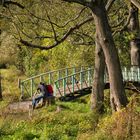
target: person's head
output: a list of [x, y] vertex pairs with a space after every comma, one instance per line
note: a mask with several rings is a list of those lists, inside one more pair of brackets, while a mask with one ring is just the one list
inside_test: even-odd
[[42, 82], [39, 83], [42, 85], [44, 85], [44, 83]]
[[44, 86], [46, 85], [46, 84], [42, 82], [39, 83]]

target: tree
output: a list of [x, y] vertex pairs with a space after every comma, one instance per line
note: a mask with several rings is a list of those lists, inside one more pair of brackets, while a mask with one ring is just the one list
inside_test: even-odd
[[102, 104], [104, 104], [103, 100], [104, 102], [104, 85], [105, 85], [104, 81], [105, 65], [105, 60], [103, 51], [101, 46], [99, 40], [97, 33], [96, 34], [95, 38], [96, 42], [95, 59], [94, 76], [93, 85], [91, 97], [91, 109], [96, 111], [96, 112], [100, 113], [104, 112], [104, 105]]
[[[99, 113], [103, 113], [104, 111], [104, 90], [105, 84], [104, 80], [105, 68], [105, 59], [104, 55], [99, 39], [97, 32], [96, 31], [95, 38], [96, 45], [95, 52], [95, 60], [94, 73], [93, 84], [91, 98], [91, 106], [92, 110], [94, 110]], [[110, 9], [114, 2], [113, 0], [109, 0], [106, 5], [105, 8], [106, 6], [106, 10], [108, 13]]]
[[111, 95], [110, 99], [112, 108], [114, 111], [118, 111], [120, 110], [122, 106], [126, 106], [127, 102], [127, 99], [124, 90], [122, 75], [121, 70], [120, 64], [117, 51], [115, 46], [111, 31], [110, 27], [108, 22], [107, 15], [104, 2], [101, 0], [88, 1], [82, 0], [81, 1], [77, 0], [65, 0], [63, 1], [71, 2], [75, 2], [89, 7], [92, 11], [96, 28], [96, 31], [99, 37], [99, 41], [102, 47], [105, 57], [105, 59], [109, 75], [110, 87], [110, 95]]
[[[2, 85], [1, 81], [2, 79], [1, 74], [1, 70], [0, 72], [0, 101], [2, 98]], [[0, 30], [0, 36], [1, 34], [1, 28]], [[1, 41], [0, 43], [1, 45]]]
[[[61, 28], [56, 23], [52, 22], [49, 13], [45, 10], [43, 11], [45, 16], [45, 14], [47, 15], [47, 19], [42, 18], [41, 19], [45, 21], [52, 30], [51, 36], [52, 35], [53, 33], [53, 41], [54, 41], [53, 45], [47, 46], [36, 45], [30, 42], [23, 39], [19, 32], [20, 42], [25, 45], [29, 47], [43, 49], [41, 50], [46, 50], [51, 49], [57, 46], [61, 43], [68, 38], [68, 36], [76, 30], [77, 30], [83, 25], [88, 22], [92, 21], [94, 16], [96, 31], [97, 35], [98, 33], [99, 42], [103, 50], [109, 74], [110, 85], [111, 91], [111, 96], [112, 108], [117, 111], [120, 110], [121, 106], [125, 106], [127, 101], [124, 91], [121, 70], [117, 51], [115, 47], [114, 41], [112, 36], [110, 27], [108, 22], [107, 15], [105, 8], [105, 4], [104, 4], [103, 0], [85, 1], [87, 0], [65, 0], [63, 1], [78, 3], [84, 6], [89, 8], [93, 15], [93, 17], [90, 17], [80, 22], [77, 21], [74, 26], [70, 24], [71, 25], [68, 31], [64, 31], [64, 33], [57, 34], [56, 30], [56, 26], [57, 27]], [[21, 31], [24, 35], [33, 38], [33, 34], [28, 35], [25, 31], [24, 27], [25, 26], [21, 27]], [[37, 22], [40, 17], [35, 16], [33, 13], [30, 13], [34, 19], [35, 23], [38, 24], [40, 22]], [[47, 35], [42, 37], [50, 38], [52, 37]], [[38, 35], [38, 30], [35, 29], [36, 32], [35, 35]], [[21, 22], [18, 26], [22, 26]], [[17, 29], [18, 33], [19, 29]], [[31, 24], [31, 23], [32, 22], [28, 23]], [[45, 23], [41, 24], [42, 25]]]
[[[2, 90], [1, 86], [2, 88], [1, 83], [2, 85], [1, 81], [2, 77], [1, 79], [1, 70], [0, 72], [0, 101], [2, 98]], [[0, 36], [1, 34], [1, 28], [0, 30]], [[0, 41], [0, 46], [1, 44], [1, 39]]]
[[131, 3], [130, 6], [129, 11], [131, 16], [130, 17], [130, 21], [128, 26], [129, 32], [135, 36], [130, 42], [131, 52], [131, 65], [132, 65], [140, 67], [140, 38], [139, 25], [138, 12], [138, 8], [136, 6]]
[[2, 86], [1, 79], [2, 81], [1, 73], [0, 71], [0, 100], [2, 100]]

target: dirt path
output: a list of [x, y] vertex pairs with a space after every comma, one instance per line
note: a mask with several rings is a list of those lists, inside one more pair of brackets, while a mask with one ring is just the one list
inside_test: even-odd
[[32, 101], [20, 101], [18, 102], [12, 103], [8, 105], [7, 109], [11, 112], [15, 112], [13, 111], [20, 112], [26, 112], [30, 110], [32, 106]]

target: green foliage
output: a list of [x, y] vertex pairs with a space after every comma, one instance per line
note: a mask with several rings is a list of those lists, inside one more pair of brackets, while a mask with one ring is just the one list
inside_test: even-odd
[[[85, 140], [100, 140], [98, 139], [105, 140], [120, 140], [124, 139], [128, 140], [130, 139], [135, 140], [139, 140], [139, 105], [140, 101], [139, 94], [131, 97], [130, 103], [128, 104], [127, 108], [123, 109], [119, 112], [115, 113], [112, 115], [107, 113], [101, 116], [101, 115], [95, 113], [90, 111], [89, 104], [86, 99], [89, 99], [89, 96], [83, 97], [74, 101], [70, 102], [63, 102], [57, 101], [55, 105], [47, 107], [42, 108], [34, 111], [33, 114], [32, 119], [28, 118], [27, 113], [8, 114], [8, 111], [5, 120], [5, 116], [0, 116], [0, 139], [5, 140], [30, 140], [34, 139], [43, 140], [45, 139], [50, 140], [78, 140], [76, 139]], [[59, 106], [61, 110], [57, 113], [57, 107]]]
[[[56, 104], [48, 107], [44, 107], [39, 109], [36, 109], [33, 113], [32, 119], [28, 116], [28, 112], [22, 112], [10, 113], [6, 108], [7, 104], [15, 99], [15, 95], [18, 101], [17, 83], [14, 79], [18, 74], [18, 70], [17, 72], [12, 68], [14, 70], [2, 70], [2, 76], [4, 77], [3, 82], [3, 86], [4, 100], [0, 102], [0, 139], [5, 140], [33, 140], [31, 139], [42, 140], [46, 139], [49, 140], [55, 140], [59, 139], [66, 140], [99, 140], [99, 139], [104, 140], [119, 140], [124, 139], [128, 140], [130, 139], [135, 140], [139, 140], [139, 133], [140, 129], [139, 127], [140, 107], [139, 109], [140, 100], [139, 95], [129, 91], [127, 91], [127, 95], [129, 98], [130, 103], [128, 104], [127, 108], [120, 111], [121, 112], [110, 114], [111, 110], [109, 107], [109, 97], [110, 95], [108, 90], [105, 91], [105, 113], [101, 116], [95, 113], [90, 111], [90, 95], [87, 95], [75, 100], [70, 102], [66, 102], [56, 101]], [[6, 84], [10, 85], [7, 90]], [[9, 94], [8, 89], [10, 89], [10, 93]]]

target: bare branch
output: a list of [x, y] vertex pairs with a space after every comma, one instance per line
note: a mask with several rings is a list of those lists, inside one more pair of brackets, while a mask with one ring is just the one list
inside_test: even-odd
[[56, 41], [53, 45], [49, 46], [45, 46], [35, 45], [31, 43], [28, 42], [28, 41], [21, 39], [20, 42], [26, 46], [33, 48], [38, 48], [42, 50], [48, 50], [53, 48], [65, 41], [70, 34], [75, 30], [78, 29], [83, 25], [88, 22], [92, 21], [93, 19], [93, 17], [91, 17], [87, 19], [80, 23], [75, 25], [75, 26], [70, 28], [63, 36], [60, 40]]
[[6, 7], [9, 5], [15, 5], [22, 9], [26, 8], [24, 6], [17, 2], [9, 1], [4, 1], [3, 6]]
[[115, 1], [116, 0], [108, 0], [108, 1], [105, 7], [107, 12], [109, 12], [109, 10], [110, 10], [112, 6]]
[[140, 11], [140, 2], [137, 0], [131, 0], [131, 4], [132, 2]]
[[34, 38], [36, 39], [43, 39], [52, 38], [54, 37], [48, 36], [39, 36], [39, 35]]
[[55, 41], [57, 41], [57, 37], [56, 32], [54, 26], [51, 21], [50, 17], [47, 12], [47, 16], [50, 22], [53, 32]]
[[121, 32], [127, 29], [128, 24], [129, 25], [132, 13], [130, 10], [128, 17], [127, 16], [127, 20], [123, 27], [122, 27], [118, 29], [113, 32], [113, 37], [116, 33]]
[[[53, 24], [54, 25], [58, 26], [55, 22], [54, 24], [50, 19], [50, 17], [47, 18], [50, 20], [42, 19], [50, 23], [52, 27], [54, 34], [55, 41], [53, 45], [49, 46], [45, 46], [37, 45], [30, 43], [28, 41], [21, 39], [20, 42], [26, 46], [33, 48], [38, 48], [42, 50], [48, 50], [53, 48], [65, 41], [70, 34], [74, 32], [73, 31], [79, 28], [83, 25], [87, 23], [88, 22], [92, 21], [93, 19], [93, 17], [90, 17], [88, 18], [84, 21], [80, 23], [75, 25], [75, 26], [70, 28], [63, 36], [60, 40], [57, 40], [57, 38], [54, 28]], [[81, 4], [85, 6], [89, 7], [88, 4], [90, 3], [91, 5], [91, 3], [86, 1], [87, 0], [61, 0], [64, 1], [69, 2], [73, 2]], [[112, 5], [114, 1], [110, 3], [109, 3], [107, 7], [108, 8], [110, 8]], [[79, 17], [80, 16], [82, 12], [85, 8], [81, 10], [79, 14], [75, 19]], [[37, 16], [30, 12], [30, 14], [34, 15], [37, 19], [38, 18]], [[73, 18], [70, 22], [69, 20], [67, 24], [66, 22], [66, 25], [73, 20]], [[64, 27], [65, 25], [64, 26], [60, 26], [58, 27]], [[94, 2], [93, 0], [92, 2]]]
[[81, 9], [79, 13], [80, 14], [76, 14], [78, 15], [72, 19], [68, 20], [65, 24], [60, 27], [63, 28], [71, 22], [74, 21], [79, 18], [82, 13], [86, 8], [87, 7], [85, 7]]
[[82, 8], [78, 14], [73, 18], [69, 20], [65, 23], [63, 24], [65, 25], [59, 25], [55, 23], [50, 20], [48, 20], [44, 18], [39, 17], [33, 13], [31, 12], [27, 9], [26, 9], [29, 14], [37, 19], [46, 21], [47, 22], [53, 25], [54, 25], [59, 28], [63, 28], [69, 24], [69, 23], [78, 19], [86, 8], [85, 6], [84, 8]]
[[63, 1], [71, 3], [77, 3], [82, 5], [85, 6], [89, 7], [90, 4], [91, 3], [85, 0], [61, 0]]

